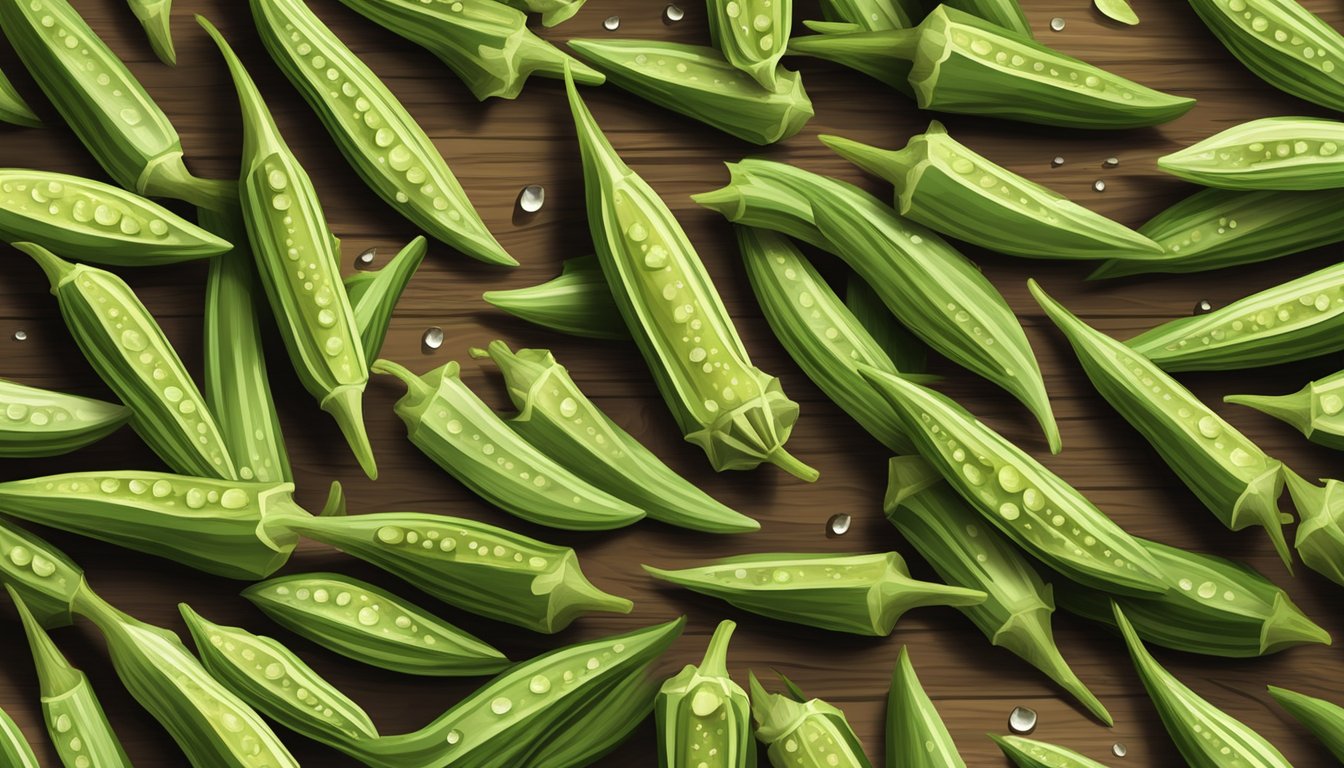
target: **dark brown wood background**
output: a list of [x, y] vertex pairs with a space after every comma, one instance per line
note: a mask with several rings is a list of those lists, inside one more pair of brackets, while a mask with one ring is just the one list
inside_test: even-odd
[[[466, 616], [336, 552], [306, 545], [285, 572], [338, 568], [408, 595], [521, 659], [568, 642], [690, 615], [688, 629], [660, 668], [669, 674], [698, 657], [716, 621], [729, 616], [741, 624], [729, 658], [735, 675], [779, 669], [813, 694], [844, 708], [872, 756], [882, 755], [884, 692], [899, 647], [908, 645], [921, 678], [971, 766], [1004, 766], [986, 731], [1003, 731], [1012, 706], [1027, 705], [1041, 714], [1037, 734], [1114, 765], [1172, 766], [1180, 763], [1115, 636], [1062, 614], [1054, 624], [1063, 651], [1116, 717], [1113, 730], [1097, 725], [1030, 666], [989, 643], [954, 609], [912, 612], [889, 639], [861, 639], [771, 622], [650, 581], [638, 564], [684, 566], [743, 551], [903, 551], [925, 576], [928, 572], [880, 514], [885, 452], [824, 398], [788, 359], [760, 317], [724, 222], [687, 199], [726, 180], [721, 163], [757, 153], [859, 182], [883, 196], [889, 190], [856, 172], [814, 140], [818, 132], [838, 133], [880, 145], [900, 146], [930, 119], [901, 96], [855, 74], [809, 60], [801, 62], [818, 115], [801, 135], [764, 151], [607, 88], [584, 91], [597, 117], [623, 157], [663, 195], [694, 239], [760, 368], [778, 374], [804, 412], [788, 448], [821, 470], [821, 481], [809, 486], [773, 468], [717, 475], [678, 433], [632, 346], [570, 339], [508, 319], [479, 300], [483, 290], [531, 285], [555, 275], [562, 259], [590, 252], [572, 125], [559, 83], [535, 78], [517, 101], [479, 104], [439, 61], [359, 17], [335, 0], [312, 0], [313, 8], [380, 74], [430, 132], [498, 238], [523, 264], [513, 271], [483, 267], [436, 243], [399, 307], [383, 354], [422, 371], [457, 357], [469, 383], [500, 408], [507, 404], [497, 375], [464, 353], [499, 336], [517, 345], [551, 347], [585, 390], [618, 421], [696, 483], [764, 523], [757, 535], [715, 538], [648, 522], [622, 532], [574, 536], [524, 525], [477, 500], [410, 446], [391, 408], [401, 386], [380, 377], [370, 385], [366, 408], [382, 477], [365, 481], [330, 422], [300, 390], [279, 348], [270, 357], [301, 501], [319, 506], [330, 480], [344, 481], [353, 511], [414, 510], [472, 516], [576, 547], [596, 584], [636, 600], [633, 615], [589, 618], [553, 638]], [[1032, 419], [1003, 392], [943, 361], [933, 362], [947, 392], [1042, 459], [1135, 534], [1248, 561], [1287, 588], [1309, 614], [1344, 640], [1338, 588], [1304, 569], [1290, 578], [1258, 531], [1228, 534], [1096, 394], [1024, 288], [1029, 275], [1102, 330], [1124, 338], [1209, 300], [1216, 305], [1332, 262], [1335, 248], [1219, 273], [1086, 284], [1089, 266], [1025, 261], [970, 250], [1020, 314], [1040, 358], [1063, 432], [1065, 451], [1051, 458]], [[1072, 132], [949, 115], [951, 133], [992, 159], [1125, 223], [1137, 224], [1193, 189], [1156, 171], [1154, 158], [1247, 118], [1323, 112], [1262, 84], [1219, 46], [1182, 1], [1136, 0], [1143, 25], [1130, 29], [1105, 21], [1084, 0], [1022, 0], [1035, 30], [1046, 43], [1152, 86], [1200, 99], [1192, 113], [1164, 127], [1126, 132]], [[380, 263], [417, 232], [365, 189], [261, 48], [241, 0], [178, 0], [174, 25], [180, 62], [176, 70], [158, 64], [122, 0], [76, 0], [77, 7], [139, 75], [182, 132], [189, 164], [201, 175], [234, 176], [240, 146], [237, 101], [219, 57], [191, 17], [203, 12], [224, 29], [256, 76], [292, 146], [315, 177], [349, 271], [356, 254], [376, 245]], [[361, 667], [281, 631], [236, 595], [242, 585], [69, 536], [51, 536], [86, 568], [92, 586], [135, 616], [181, 630], [176, 604], [185, 600], [209, 618], [279, 637], [367, 708], [388, 734], [419, 727], [483, 681], [418, 679]], [[1319, 645], [1257, 660], [1219, 660], [1159, 650], [1158, 657], [1199, 693], [1259, 730], [1300, 766], [1327, 766], [1331, 758], [1267, 698], [1267, 682], [1340, 699], [1340, 651]], [[73, 344], [37, 267], [8, 250], [0, 276], [0, 375], [40, 386], [108, 396]], [[60, 644], [90, 675], [136, 765], [183, 766], [182, 754], [116, 682], [97, 633], [81, 626], [56, 633]], [[546, 37], [623, 36], [701, 42], [707, 39], [704, 9], [688, 0], [684, 22], [664, 25], [662, 0], [591, 0], [582, 12]], [[204, 264], [122, 272], [156, 314], [190, 366], [199, 367]], [[55, 116], [4, 45], [0, 61], [51, 126], [41, 130], [0, 129], [0, 165], [24, 165], [102, 177], [98, 168]], [[0, 705], [16, 717], [49, 766], [57, 764], [41, 725], [35, 677], [14, 612], [0, 608]], [[1252, 373], [1185, 375], [1182, 380], [1213, 404], [1230, 392], [1286, 392], [1342, 366], [1335, 356]], [[128, 429], [97, 445], [61, 459], [4, 462], [5, 480], [65, 471], [160, 466]], [[1339, 475], [1338, 454], [1310, 445], [1291, 429], [1246, 409], [1216, 407], [1269, 451], [1308, 476]], [[647, 724], [601, 766], [653, 766], [653, 728]], [[313, 743], [282, 733], [304, 765], [343, 766], [349, 760]], [[546, 185], [547, 206], [533, 217], [515, 215], [516, 195], [531, 182]], [[837, 510], [854, 515], [853, 531], [828, 539], [823, 524]], [[1304, 0], [1307, 7], [1344, 26], [1344, 9], [1330, 0]], [[420, 335], [431, 324], [445, 329], [443, 349], [422, 352]], [[815, 1], [798, 0], [797, 18], [816, 17]], [[602, 30], [610, 15], [622, 18], [618, 34]], [[1110, 756], [1115, 741], [1129, 745], [1127, 759]], [[1068, 21], [1064, 32], [1048, 30], [1055, 15]]]

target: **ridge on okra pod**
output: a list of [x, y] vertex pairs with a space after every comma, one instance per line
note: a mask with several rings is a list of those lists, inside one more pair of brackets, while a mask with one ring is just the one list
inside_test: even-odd
[[42, 126], [41, 121], [17, 90], [4, 72], [0, 70], [0, 122], [30, 128]]

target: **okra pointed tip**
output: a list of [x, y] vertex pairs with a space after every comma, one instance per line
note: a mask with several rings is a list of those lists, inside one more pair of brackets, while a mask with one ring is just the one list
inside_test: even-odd
[[1224, 402], [1251, 408], [1274, 418], [1285, 422], [1302, 431], [1307, 430], [1311, 425], [1311, 396], [1308, 388], [1295, 393], [1277, 396], [1259, 395], [1229, 395], [1224, 397]]
[[1333, 639], [1329, 632], [1314, 622], [1282, 593], [1275, 595], [1270, 617], [1264, 622], [1261, 633], [1261, 653], [1269, 653], [1293, 646], [1314, 644], [1333, 645]]
[[808, 483], [814, 482], [819, 478], [820, 472], [816, 469], [806, 464], [780, 446], [769, 453], [767, 460], [794, 476]]
[[899, 166], [900, 151], [887, 150], [850, 139], [834, 135], [818, 135], [819, 140], [843, 159], [865, 172], [883, 179], [893, 180], [904, 171]]
[[727, 651], [733, 634], [736, 628], [736, 623], [730, 620], [724, 620], [719, 623], [711, 637], [700, 665], [701, 674], [723, 677], [728, 677], [726, 662]]
[[337, 424], [365, 474], [372, 480], [376, 480], [378, 475], [376, 463], [365, 425], [363, 413], [363, 387], [343, 386], [335, 389], [322, 402], [321, 409], [331, 415]]
[[14, 248], [33, 258], [46, 275], [54, 292], [66, 276], [73, 272], [76, 266], [72, 263], [61, 258], [42, 246], [32, 243], [21, 242], [12, 244]]
[[347, 514], [346, 500], [342, 484], [338, 481], [333, 481], [329, 487], [329, 494], [320, 513], [321, 517], [343, 517]]
[[176, 66], [177, 60], [171, 25], [171, 18], [170, 3], [159, 4], [156, 9], [141, 16], [140, 21], [149, 39], [152, 49], [161, 62], [169, 66]]
[[718, 189], [692, 195], [692, 201], [703, 207], [716, 211], [731, 221], [735, 219], [740, 213], [743, 201], [739, 192], [731, 184]]

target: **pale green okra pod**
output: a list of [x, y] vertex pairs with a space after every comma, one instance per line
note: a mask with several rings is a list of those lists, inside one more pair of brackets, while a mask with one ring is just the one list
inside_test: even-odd
[[688, 665], [664, 683], [655, 701], [654, 711], [658, 736], [659, 768], [697, 768], [712, 759], [715, 768], [753, 768], [757, 765], [756, 742], [753, 734], [750, 700], [745, 690], [730, 678], [726, 665], [727, 649], [736, 624], [726, 619], [717, 625], [700, 666]]
[[153, 51], [162, 62], [171, 66], [176, 65], [176, 54], [172, 36], [171, 17], [173, 0], [128, 0], [130, 7], [148, 36]]
[[562, 273], [550, 281], [526, 288], [487, 291], [481, 296], [484, 301], [521, 319], [561, 333], [604, 340], [623, 340], [632, 338], [613, 298], [600, 264], [595, 255], [567, 258], [562, 264]]
[[1323, 486], [1317, 486], [1286, 467], [1284, 471], [1289, 491], [1300, 520], [1294, 546], [1306, 566], [1338, 584], [1344, 585], [1344, 483], [1334, 479], [1326, 479]]
[[1140, 19], [1130, 4], [1128, 0], [1094, 0], [1094, 6], [1104, 15], [1113, 20], [1132, 26], [1140, 23]]
[[1224, 397], [1224, 402], [1247, 406], [1287, 423], [1300, 431], [1312, 442], [1339, 450], [1344, 450], [1344, 370], [1311, 382], [1296, 393], [1278, 396], [1231, 395]]
[[386, 338], [394, 310], [404, 290], [417, 271], [427, 251], [427, 241], [422, 235], [411, 241], [381, 269], [374, 271], [360, 271], [344, 278], [344, 286], [351, 302], [354, 319], [359, 329], [366, 362], [376, 360]]
[[1064, 747], [1014, 735], [1005, 735], [989, 734], [990, 738], [997, 744], [1002, 752], [1019, 768], [1108, 768], [1105, 765]]
[[26, 739], [12, 718], [4, 710], [0, 708], [0, 757], [6, 766], [13, 768], [40, 768], [38, 761]]
[[940, 716], [923, 687], [910, 661], [907, 646], [902, 646], [893, 674], [887, 701], [886, 726], [886, 766], [899, 766], [903, 768], [965, 768], [965, 763]]
[[892, 31], [905, 28], [906, 24], [898, 27], [885, 26], [872, 30], [866, 30], [857, 25], [839, 22], [808, 22], [807, 26], [818, 34], [792, 38], [787, 54], [813, 57], [833, 62], [866, 75], [912, 98], [916, 95], [908, 80], [913, 65], [908, 58], [901, 55]]
[[1211, 187], [1240, 190], [1314, 190], [1344, 187], [1344, 157], [1339, 154], [1344, 145], [1344, 122], [1308, 117], [1271, 117], [1254, 120], [1234, 126], [1188, 147], [1157, 159], [1159, 168], [1182, 179]]
[[26, 127], [38, 127], [42, 125], [41, 121], [18, 92], [4, 72], [0, 70], [0, 122]]
[[707, 0], [707, 9], [712, 43], [733, 66], [750, 76], [767, 90], [779, 89], [779, 62], [787, 47], [791, 31], [793, 0]]
[[873, 768], [858, 738], [841, 710], [820, 699], [803, 700], [801, 692], [785, 680], [792, 696], [767, 692], [753, 673], [749, 678], [752, 713], [757, 725], [756, 736], [768, 749], [769, 761], [774, 768]]
[[821, 0], [821, 10], [824, 18], [831, 22], [844, 22], [856, 25], [863, 30], [870, 31], [905, 28], [913, 26], [913, 19], [923, 11], [919, 7], [919, 0]]
[[1337, 760], [1344, 762], [1344, 708], [1323, 699], [1307, 696], [1303, 694], [1269, 685], [1269, 693], [1278, 703], [1320, 740]]
[[507, 5], [529, 12], [541, 14], [543, 26], [551, 27], [566, 21], [578, 12], [584, 5], [587, 0], [501, 0]]
[[0, 379], [0, 411], [5, 415], [0, 421], [0, 457], [8, 458], [53, 456], [68, 453], [98, 441], [120, 428], [130, 417], [129, 411], [123, 406], [74, 395], [31, 387]]
[[82, 569], [60, 550], [39, 537], [0, 517], [0, 581], [9, 587], [21, 599], [43, 628], [52, 629], [73, 624], [77, 596], [87, 587]]

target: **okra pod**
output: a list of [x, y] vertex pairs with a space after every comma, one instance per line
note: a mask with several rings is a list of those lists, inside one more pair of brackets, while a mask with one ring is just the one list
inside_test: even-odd
[[3, 759], [5, 765], [14, 768], [41, 768], [36, 757], [23, 734], [11, 717], [4, 710], [0, 708], [0, 759]]
[[1339, 450], [1344, 450], [1344, 370], [1310, 383], [1295, 393], [1277, 396], [1232, 395], [1224, 397], [1224, 402], [1246, 406], [1285, 422], [1300, 431], [1312, 442]]
[[508, 393], [519, 414], [506, 423], [525, 440], [589, 483], [644, 510], [652, 518], [674, 525], [713, 533], [727, 533], [758, 530], [759, 523], [721, 504], [669, 468], [586, 397], [549, 351], [528, 349], [512, 351], [505, 342], [496, 340], [489, 345], [488, 353], [503, 373]]
[[69, 394], [40, 389], [0, 379], [0, 405], [3, 409], [4, 419], [0, 419], [0, 457], [8, 458], [53, 456], [65, 454], [96, 442], [120, 428], [130, 417], [129, 411], [123, 406]]
[[347, 6], [399, 36], [430, 51], [454, 72], [481, 102], [490, 97], [512, 99], [518, 96], [531, 74], [558, 79], [563, 77], [566, 67], [572, 69], [575, 80], [590, 85], [598, 85], [605, 81], [603, 75], [556, 48], [530, 31], [524, 12], [492, 0], [341, 0]]
[[4, 72], [0, 70], [0, 122], [26, 127], [38, 127], [42, 125], [41, 121], [22, 97]]
[[1283, 590], [1249, 567], [1215, 556], [1182, 550], [1139, 538], [1161, 572], [1161, 584], [1169, 588], [1164, 595], [1148, 598], [1117, 597], [1065, 581], [1056, 583], [1056, 600], [1062, 609], [1095, 621], [1115, 625], [1110, 603], [1119, 604], [1138, 633], [1147, 642], [1192, 653], [1235, 658], [1259, 657], [1302, 644], [1331, 644], [1330, 634], [1310, 620]]
[[568, 20], [582, 8], [587, 0], [502, 0], [505, 4], [523, 11], [540, 14], [544, 26], [551, 27]]
[[396, 403], [395, 411], [405, 424], [410, 441], [444, 470], [482, 498], [506, 512], [539, 525], [571, 530], [608, 530], [633, 524], [644, 517], [645, 511], [594, 486], [521, 437], [459, 379], [459, 363], [451, 362], [419, 377], [395, 362], [379, 359], [372, 367], [374, 373], [394, 376], [406, 386], [408, 392]]
[[219, 31], [202, 16], [197, 20], [215, 42], [230, 71], [243, 113], [244, 137], [243, 163], [239, 188], [244, 218], [262, 282], [296, 372], [307, 391], [336, 422], [365, 473], [374, 480], [378, 472], [363, 420], [362, 396], [369, 375], [352, 309], [339, 275], [338, 242], [328, 226], [312, 180], [285, 143], [252, 78]]
[[17, 243], [16, 248], [32, 257], [45, 272], [71, 335], [95, 371], [129, 409], [131, 426], [165, 463], [175, 471], [203, 477], [232, 478], [237, 471], [205, 399], [155, 319], [121, 277], [85, 264], [73, 265], [34, 243]]
[[1168, 372], [1242, 369], [1285, 363], [1331, 353], [1344, 348], [1344, 264], [1337, 264], [1248, 296], [1209, 313], [1172, 320], [1129, 339], [1126, 344]]
[[792, 12], [793, 0], [707, 0], [707, 9], [712, 43], [732, 66], [747, 74], [767, 90], [779, 90], [779, 62], [787, 47], [792, 25]]
[[0, 25], [24, 64], [62, 118], [108, 174], [123, 188], [145, 196], [179, 198], [199, 207], [216, 207], [231, 204], [237, 193], [234, 183], [193, 177], [184, 164], [182, 145], [176, 130], [138, 80], [66, 0], [3, 0], [0, 4]]
[[[957, 9], [1029, 38], [1033, 36], [1030, 25], [1017, 0], [945, 0], [944, 5], [949, 8]], [[1103, 0], [1097, 0], [1098, 4]]]
[[366, 361], [376, 360], [385, 340], [394, 310], [404, 290], [418, 269], [427, 251], [427, 241], [422, 235], [411, 241], [380, 270], [356, 272], [344, 279], [344, 285], [352, 305], [353, 316], [359, 331]]
[[858, 635], [885, 636], [891, 633], [900, 617], [910, 609], [938, 605], [957, 606], [981, 604], [987, 597], [983, 591], [911, 579], [903, 558], [895, 552], [867, 555], [847, 555], [776, 553], [728, 557], [704, 566], [679, 570], [665, 570], [644, 565], [644, 569], [656, 578], [723, 600], [739, 608], [775, 619]]
[[753, 717], [756, 722], [756, 737], [767, 746], [770, 763], [775, 768], [873, 768], [859, 740], [841, 710], [819, 699], [801, 700], [766, 691], [754, 674], [750, 674], [750, 694]]
[[353, 53], [301, 0], [252, 0], [250, 6], [260, 35], [271, 57], [314, 111], [345, 158], [365, 182], [386, 203], [428, 234], [483, 262], [509, 266], [518, 264], [492, 236], [433, 142], [383, 81]]
[[824, 18], [832, 22], [845, 22], [856, 25], [866, 31], [876, 31], [886, 29], [898, 29], [913, 26], [913, 18], [922, 12], [918, 5], [918, 0], [821, 0], [821, 11]]
[[481, 296], [484, 301], [517, 317], [546, 328], [570, 335], [607, 340], [625, 340], [631, 337], [614, 299], [596, 256], [590, 255], [566, 259], [562, 264], [562, 273], [557, 277], [539, 285], [516, 289], [487, 291]]
[[859, 324], [873, 339], [900, 371], [917, 380], [927, 366], [927, 346], [907, 329], [899, 323], [874, 289], [856, 275], [851, 274], [846, 282], [844, 303]]
[[372, 666], [413, 675], [438, 676], [488, 675], [504, 670], [512, 663], [499, 651], [423, 609], [371, 584], [335, 573], [306, 573], [275, 578], [249, 587], [241, 594], [277, 623], [296, 634], [341, 655]]
[[1268, 691], [1276, 701], [1315, 736], [1331, 753], [1336, 759], [1344, 762], [1344, 708], [1323, 699], [1307, 696], [1303, 694], [1269, 685]]
[[866, 75], [912, 98], [916, 95], [908, 79], [913, 65], [896, 44], [897, 36], [890, 32], [910, 26], [884, 27], [874, 30], [864, 30], [858, 25], [827, 24], [808, 24], [817, 34], [792, 38], [787, 54], [813, 57], [833, 62]]
[[1055, 606], [1052, 587], [1046, 583], [1017, 547], [984, 521], [925, 461], [912, 455], [891, 459], [889, 485], [883, 507], [888, 519], [947, 584], [984, 591], [988, 599], [977, 605], [957, 607], [995, 646], [1006, 648], [1045, 674], [1108, 726], [1113, 723], [1110, 713], [1069, 666], [1054, 639], [1051, 621]]
[[886, 726], [886, 765], [907, 768], [965, 768], [965, 763], [932, 701], [924, 690], [910, 661], [907, 646], [902, 646], [893, 674], [887, 701]]
[[468, 611], [543, 633], [558, 632], [588, 610], [627, 613], [632, 609], [631, 601], [602, 592], [583, 576], [576, 553], [570, 548], [551, 545], [485, 523], [439, 515], [411, 513], [378, 513], [344, 517], [294, 517], [286, 522], [290, 530], [334, 547], [400, 577], [427, 594]]
[[1235, 532], [1253, 526], [1264, 527], [1285, 565], [1291, 569], [1292, 557], [1283, 533], [1283, 520], [1278, 504], [1284, 486], [1283, 464], [1266, 453], [1183, 386], [1141, 354], [1088, 326], [1044, 292], [1034, 280], [1028, 281], [1031, 293], [1069, 342], [1089, 379], [1107, 402], [1148, 441], [1166, 463], [1225, 527]]
[[881, 296], [890, 311], [910, 330], [946, 357], [1006, 389], [1031, 410], [1041, 425], [1053, 452], [1059, 449], [1058, 432], [1037, 363], [1020, 324], [1000, 293], [971, 262], [935, 233], [900, 217], [889, 207], [853, 185], [776, 162], [750, 159], [729, 165], [731, 184], [721, 189], [693, 197], [736, 223], [779, 231], [835, 253]]
[[1333, 479], [1324, 480], [1324, 486], [1317, 486], [1286, 467], [1284, 471], [1289, 491], [1300, 520], [1294, 546], [1307, 567], [1339, 584], [1344, 585], [1344, 483]]
[[1019, 768], [1108, 768], [1104, 765], [1065, 747], [1014, 735], [1005, 735], [989, 734], [990, 738], [997, 744], [1002, 752]]
[[61, 551], [43, 539], [0, 517], [0, 583], [4, 583], [22, 600], [42, 627], [52, 629], [73, 624], [76, 598], [86, 586], [83, 570]]
[[171, 66], [176, 65], [176, 54], [172, 36], [171, 23], [172, 0], [128, 0], [130, 7], [146, 33], [155, 54], [162, 62]]
[[750, 469], [768, 461], [809, 482], [819, 474], [783, 449], [798, 416], [799, 406], [785, 395], [778, 380], [752, 365], [748, 354], [703, 263], [677, 220], [654, 190], [619, 158], [581, 99], [571, 77], [565, 81], [582, 154], [589, 226], [599, 261], [620, 311], [686, 440], [703, 448], [715, 470]]
[[1148, 652], [1118, 605], [1112, 603], [1115, 619], [1122, 632], [1132, 660], [1165, 728], [1190, 768], [1225, 768], [1230, 765], [1244, 765], [1253, 768], [1291, 768], [1290, 763], [1266, 740], [1247, 726], [1213, 706], [1163, 668]]
[[1094, 0], [1094, 6], [1104, 15], [1112, 20], [1131, 26], [1139, 24], [1140, 20], [1128, 0]]
[[1142, 260], [1162, 255], [1162, 247], [1146, 237], [994, 163], [952, 138], [941, 123], [934, 120], [925, 133], [915, 137], [902, 150], [884, 150], [837, 136], [820, 136], [821, 141], [848, 161], [894, 184], [896, 212], [948, 236], [1007, 254], [1029, 258]]
[[1186, 148], [1157, 159], [1159, 168], [1177, 177], [1207, 186], [1236, 190], [1314, 190], [1344, 187], [1340, 175], [1344, 160], [1339, 154], [1344, 144], [1344, 122], [1308, 117], [1270, 117], [1254, 120], [1234, 126]]
[[754, 144], [768, 145], [795, 135], [815, 113], [804, 88], [800, 74], [780, 68], [774, 86], [768, 87], [745, 77], [713, 48], [661, 41], [577, 39], [568, 44], [603, 72], [613, 84], [665, 108], [687, 116]]
[[716, 768], [753, 768], [757, 765], [756, 744], [752, 731], [750, 700], [745, 690], [730, 678], [726, 665], [727, 648], [736, 624], [726, 620], [719, 623], [711, 638], [703, 660], [699, 666], [689, 665], [664, 683], [657, 696], [654, 709], [658, 735], [659, 768], [697, 768], [711, 758]]

